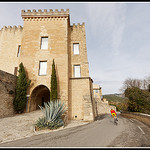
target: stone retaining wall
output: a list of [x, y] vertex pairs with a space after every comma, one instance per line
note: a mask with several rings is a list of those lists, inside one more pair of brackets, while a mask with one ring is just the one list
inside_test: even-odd
[[109, 105], [108, 103], [102, 102], [97, 102], [97, 107], [98, 115], [103, 114], [109, 114], [112, 107], [116, 112], [116, 107], [114, 106]]
[[15, 91], [16, 81], [17, 77], [13, 75], [8, 73], [1, 70], [0, 71], [0, 118], [4, 117], [11, 116], [14, 114], [13, 104], [13, 100], [15, 96]]

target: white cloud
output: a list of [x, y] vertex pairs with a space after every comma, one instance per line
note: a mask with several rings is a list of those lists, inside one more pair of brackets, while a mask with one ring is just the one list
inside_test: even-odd
[[[88, 18], [88, 25], [90, 32], [88, 33], [91, 37], [88, 36], [89, 40], [87, 49], [88, 48], [90, 68], [90, 73], [92, 78], [96, 81], [103, 81], [103, 89], [106, 92], [114, 91], [114, 92], [122, 86], [122, 81], [129, 77], [136, 78], [141, 78], [149, 74], [150, 59], [149, 55], [150, 51], [150, 45], [149, 41], [150, 37], [150, 16], [148, 15], [150, 12], [150, 5], [144, 4], [139, 4], [113, 3], [107, 4], [89, 4], [87, 13], [89, 17]], [[115, 87], [111, 87], [105, 81], [109, 81]], [[114, 82], [117, 81], [118, 85]]]
[[114, 29], [112, 35], [112, 49], [114, 53], [114, 55], [119, 55], [120, 50], [119, 49], [122, 42], [123, 35], [124, 33], [126, 17], [126, 5], [124, 4], [119, 4], [119, 7], [117, 4], [116, 8], [118, 9], [115, 9], [114, 14], [114, 18], [115, 22], [113, 26], [114, 26]]
[[[122, 41], [122, 37], [124, 32], [126, 17], [126, 4], [104, 3], [100, 4], [100, 3], [96, 4], [88, 4], [87, 11], [89, 18], [89, 23], [88, 21], [91, 31], [90, 29], [90, 34], [91, 34], [97, 38], [99, 39], [96, 40], [101, 42], [100, 43], [104, 42], [110, 44], [112, 53], [114, 55], [118, 55], [119, 53], [119, 48]], [[98, 37], [99, 34], [99, 38]]]

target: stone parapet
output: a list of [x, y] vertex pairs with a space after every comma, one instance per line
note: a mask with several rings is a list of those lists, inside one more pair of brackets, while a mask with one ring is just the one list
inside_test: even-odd
[[69, 79], [73, 80], [77, 80], [84, 79], [89, 79], [93, 84], [93, 79], [90, 77], [82, 77], [74, 78], [76, 77], [72, 78]]
[[82, 29], [85, 28], [85, 22], [81, 23], [83, 24], [77, 23], [78, 24], [72, 23], [74, 24], [70, 26], [72, 30], [78, 29]]
[[59, 12], [58, 9], [55, 9], [54, 11], [51, 9], [49, 9], [49, 11], [46, 9], [45, 8], [43, 12], [41, 9], [40, 10], [39, 8], [37, 12], [34, 8], [31, 12], [31, 10], [27, 10], [27, 12], [24, 10], [21, 11], [21, 14], [22, 18], [29, 17], [46, 17], [61, 16], [69, 16], [69, 9], [65, 9], [67, 10], [65, 12], [64, 9], [61, 9]]
[[0, 31], [0, 32], [5, 31], [18, 31], [18, 30], [22, 31], [23, 29], [23, 27], [19, 25], [18, 27], [16, 26], [3, 26], [3, 27]]

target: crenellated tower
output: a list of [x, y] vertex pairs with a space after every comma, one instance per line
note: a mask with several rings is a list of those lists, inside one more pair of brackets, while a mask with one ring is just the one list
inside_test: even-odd
[[23, 28], [22, 26], [4, 26], [0, 31], [0, 57], [1, 55], [0, 62], [0, 70], [1, 70], [17, 75], [17, 70], [19, 58], [18, 55], [21, 43]]
[[0, 31], [0, 69], [13, 74], [17, 75], [17, 69], [19, 69], [19, 64], [22, 62], [25, 68], [27, 75], [27, 77], [31, 80], [31, 84], [27, 92], [27, 104], [24, 112], [30, 112], [39, 109], [38, 105], [42, 105], [46, 102], [50, 100], [51, 87], [50, 83], [51, 79], [52, 67], [53, 59], [54, 59], [56, 68], [56, 72], [58, 88], [58, 98], [65, 103], [67, 110], [66, 115], [70, 121], [74, 119], [78, 120], [93, 121], [96, 115], [95, 110], [95, 104], [93, 101], [93, 82], [89, 75], [89, 67], [87, 55], [85, 23], [79, 24], [81, 23], [70, 25], [70, 18], [69, 9], [54, 10], [50, 9], [48, 10], [44, 9], [43, 12], [41, 9], [37, 10], [33, 9], [34, 10], [22, 10], [21, 14], [23, 21], [23, 26], [12, 26], [14, 27], [8, 26], [9, 27], [4, 26]]
[[[28, 11], [22, 10], [21, 15], [24, 21], [24, 27], [21, 44], [22, 49], [20, 57], [20, 61], [21, 63], [22, 61], [25, 66], [28, 73], [29, 78], [34, 82], [33, 86], [29, 88], [28, 95], [30, 96], [31, 100], [30, 99], [29, 103], [28, 111], [36, 110], [37, 106], [36, 99], [32, 97], [34, 97], [33, 90], [40, 85], [44, 85], [45, 86], [50, 90], [50, 85], [52, 66], [53, 59], [55, 60], [58, 83], [58, 96], [61, 100], [65, 102], [65, 103], [68, 108], [68, 96], [69, 80], [68, 56], [69, 58], [68, 51], [68, 42], [69, 18], [69, 10], [64, 11], [62, 8], [59, 12], [56, 8], [54, 12], [51, 8], [49, 11], [45, 10], [43, 11], [39, 9], [38, 11], [34, 10], [26, 10]], [[40, 68], [43, 65], [47, 66], [46, 73], [43, 75], [40, 74]], [[44, 44], [47, 43], [47, 47], [42, 48], [44, 39], [45, 40], [46, 40]], [[44, 94], [44, 90], [43, 88], [43, 92]], [[40, 99], [39, 102], [40, 104]]]

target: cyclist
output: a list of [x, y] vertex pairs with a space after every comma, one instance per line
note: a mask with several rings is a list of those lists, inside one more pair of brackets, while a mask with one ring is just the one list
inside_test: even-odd
[[118, 122], [117, 115], [114, 109], [110, 108], [112, 109], [110, 111], [114, 121], [114, 117], [116, 117], [116, 119]]

